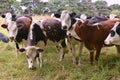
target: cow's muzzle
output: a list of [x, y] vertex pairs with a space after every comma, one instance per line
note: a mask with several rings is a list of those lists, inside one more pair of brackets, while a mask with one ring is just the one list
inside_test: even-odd
[[9, 37], [9, 38], [11, 42], [14, 41], [14, 37]]
[[33, 66], [28, 69], [32, 70], [35, 70], [37, 68]]
[[63, 29], [66, 30], [67, 28], [67, 26], [63, 26]]

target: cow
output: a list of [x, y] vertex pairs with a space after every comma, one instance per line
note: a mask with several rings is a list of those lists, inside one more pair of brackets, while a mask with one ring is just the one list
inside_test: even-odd
[[107, 37], [104, 42], [105, 42], [106, 45], [114, 45], [112, 44], [116, 45], [120, 45], [120, 22], [116, 22], [114, 26], [110, 31], [109, 35]]
[[[79, 41], [81, 41], [80, 37], [79, 39], [79, 35], [78, 37], [74, 30], [74, 24], [76, 21], [75, 16], [76, 18], [76, 14], [74, 12], [69, 14], [68, 15], [68, 11], [67, 10], [63, 10], [60, 17], [61, 22], [62, 26], [63, 31], [64, 30], [67, 30], [67, 35], [68, 41], [70, 44], [70, 48], [71, 48], [73, 59], [72, 57], [73, 61], [74, 64], [79, 63], [77, 64], [80, 65], [81, 59], [80, 61], [80, 56], [79, 58], [79, 61], [77, 62], [76, 58], [75, 55], [76, 51], [75, 53], [76, 50], [75, 49], [75, 44], [79, 44], [80, 46], [79, 49], [79, 57], [80, 55], [81, 55], [83, 47], [83, 43], [80, 44]], [[86, 17], [85, 15], [84, 17]]]
[[[76, 34], [74, 34], [74, 32], [72, 33], [72, 36], [71, 33], [72, 31], [67, 32], [67, 38], [66, 39], [68, 43], [68, 45], [66, 45], [69, 46], [72, 53], [72, 56], [73, 56], [73, 64], [76, 64], [77, 62], [75, 58], [75, 54], [76, 52], [75, 52], [75, 45], [77, 44], [78, 45], [79, 44], [79, 38], [77, 36], [75, 36]], [[61, 17], [61, 14], [60, 13], [53, 13], [51, 15], [52, 18], [59, 20], [61, 22], [60, 16]], [[79, 53], [81, 53], [82, 52], [82, 46], [83, 46], [83, 44], [80, 44], [80, 47], [79, 47]], [[75, 12], [71, 13], [72, 17], [76, 17], [76, 13]], [[75, 20], [72, 21], [74, 24]], [[69, 32], [71, 32], [69, 33]]]
[[[73, 24], [75, 24], [77, 20], [81, 20], [83, 23], [87, 18], [88, 17], [84, 14], [81, 15], [80, 18], [76, 18], [71, 15], [71, 13], [70, 15], [68, 11], [64, 10], [63, 9], [61, 16], [62, 29], [63, 29], [67, 30], [67, 34], [74, 37], [76, 39], [80, 41], [81, 41], [81, 38], [76, 34], [75, 29], [76, 26]], [[87, 19], [89, 20], [89, 24], [93, 24], [99, 22], [107, 20], [107, 17], [105, 16], [94, 16], [94, 17]], [[79, 66], [81, 64], [80, 61], [81, 63], [80, 57], [81, 53], [79, 53], [79, 58], [78, 62]], [[73, 59], [76, 63], [75, 55], [75, 51], [74, 49], [73, 56]], [[83, 44], [82, 42], [81, 50], [82, 50]], [[73, 47], [71, 48], [75, 49]]]
[[2, 33], [0, 33], [0, 40], [6, 43], [10, 42], [9, 41], [9, 38]]
[[[29, 47], [24, 49], [22, 48], [18, 50], [23, 51], [29, 52], [25, 54], [30, 57], [28, 58], [32, 60], [30, 61], [29, 59], [28, 61], [29, 67], [30, 69], [34, 69], [35, 65], [33, 63], [35, 59], [35, 56], [29, 54], [36, 53], [34, 54], [39, 55], [38, 60], [39, 58], [40, 67], [42, 67], [42, 64], [43, 60], [42, 62], [43, 56], [42, 58], [43, 52], [44, 50], [47, 45], [56, 45], [56, 46], [60, 44], [61, 44], [61, 48], [62, 47], [60, 51], [61, 55], [60, 58], [60, 62], [64, 57], [64, 55], [66, 51], [66, 46], [65, 42], [66, 34], [66, 30], [62, 30], [61, 27], [61, 23], [60, 21], [53, 18], [48, 18], [44, 19], [41, 19], [37, 21], [33, 21], [31, 25], [30, 30], [28, 37], [28, 43], [27, 47]], [[33, 45], [35, 50], [36, 49], [34, 52], [31, 52], [29, 48], [32, 47]], [[38, 50], [40, 51], [37, 51], [36, 47], [40, 48]], [[27, 55], [28, 54], [30, 55]]]
[[77, 34], [81, 39], [84, 43], [86, 48], [89, 50], [90, 54], [90, 63], [93, 64], [94, 58], [94, 52], [96, 49], [95, 59], [97, 62], [100, 54], [100, 53], [102, 46], [103, 48], [104, 42], [104, 41], [107, 37], [111, 29], [117, 21], [120, 21], [119, 19], [108, 19], [108, 20], [100, 22], [96, 24], [88, 24], [89, 22], [88, 20], [84, 21], [84, 22], [80, 20], [77, 20], [76, 24], [75, 22], [75, 31]]
[[25, 46], [26, 46], [26, 42], [28, 35], [30, 26], [32, 22], [32, 20], [31, 16], [26, 15], [24, 16], [17, 16], [12, 14], [8, 12], [9, 13], [7, 13], [4, 15], [1, 16], [6, 19], [6, 23], [1, 25], [1, 27], [2, 27], [8, 30], [10, 40], [12, 41], [10, 42], [14, 41], [16, 45], [17, 52], [16, 56], [18, 56], [19, 46], [20, 42], [21, 43]]

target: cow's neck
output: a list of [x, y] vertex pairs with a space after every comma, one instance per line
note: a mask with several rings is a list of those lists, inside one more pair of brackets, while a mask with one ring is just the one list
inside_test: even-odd
[[75, 24], [76, 20], [75, 18], [71, 18], [71, 25], [68, 30], [71, 30], [72, 29], [74, 24]]
[[21, 43], [23, 39], [27, 40], [28, 34], [28, 29], [26, 28], [20, 28], [22, 29], [18, 29], [18, 32], [16, 37], [16, 41], [20, 43], [20, 41]]

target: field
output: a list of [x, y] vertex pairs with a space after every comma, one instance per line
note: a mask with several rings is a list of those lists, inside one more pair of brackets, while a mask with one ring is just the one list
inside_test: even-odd
[[[65, 55], [65, 59], [61, 62], [59, 62], [59, 58], [60, 54], [57, 51], [55, 47], [56, 46], [47, 46], [46, 50], [45, 50], [43, 67], [39, 69], [38, 65], [36, 70], [29, 70], [27, 60], [25, 56], [25, 53], [19, 53], [19, 55], [17, 58], [15, 54], [16, 53], [15, 49], [15, 45], [13, 42], [5, 43], [4, 44], [1, 40], [0, 45], [0, 80], [120, 80], [120, 58], [117, 53], [115, 47], [113, 47], [103, 48], [103, 49], [98, 62], [96, 62], [92, 65], [89, 64], [89, 54], [86, 48], [84, 48], [81, 59], [82, 59], [82, 64], [79, 66], [72, 63], [72, 55], [70, 52]], [[8, 36], [8, 32], [4, 29], [0, 28], [0, 31]], [[1, 24], [5, 22], [6, 21], [0, 18]], [[38, 16], [35, 16], [34, 19], [38, 18]], [[78, 47], [77, 45], [76, 48]], [[78, 51], [77, 52], [78, 54]]]

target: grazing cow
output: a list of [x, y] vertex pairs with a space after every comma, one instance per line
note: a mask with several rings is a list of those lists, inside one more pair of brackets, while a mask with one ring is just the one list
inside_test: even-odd
[[96, 24], [92, 25], [87, 23], [89, 23], [88, 20], [87, 20], [83, 22], [80, 20], [78, 20], [75, 24], [75, 31], [77, 34], [81, 39], [84, 43], [87, 49], [89, 50], [90, 54], [90, 63], [92, 64], [94, 60], [94, 51], [96, 50], [95, 60], [97, 61], [99, 57], [102, 46], [103, 48], [104, 41], [108, 35], [110, 31], [110, 30], [114, 25], [117, 21], [120, 21], [119, 19], [112, 19], [110, 20], [111, 19], [104, 21], [97, 23], [99, 24]]
[[116, 22], [114, 26], [111, 30], [108, 36], [105, 40], [106, 41], [104, 41], [106, 45], [114, 44], [115, 45], [120, 45], [120, 22]]
[[9, 38], [3, 34], [1, 32], [0, 35], [0, 40], [1, 40], [6, 43], [8, 43], [9, 42]]
[[29, 16], [17, 16], [16, 18], [16, 15], [12, 15], [11, 13], [6, 13], [6, 15], [2, 15], [2, 17], [6, 19], [6, 24], [2, 24], [1, 27], [6, 28], [8, 30], [9, 34], [9, 36], [10, 40], [15, 42], [16, 44], [17, 52], [17, 56], [18, 54], [19, 45], [17, 44], [22, 43], [25, 45], [26, 45], [26, 41], [27, 39], [30, 26], [31, 22], [32, 22], [32, 18]]
[[[28, 43], [27, 47], [36, 46], [40, 48], [39, 50], [40, 50], [38, 53], [37, 49], [34, 51], [34, 54], [35, 52], [37, 56], [39, 53], [40, 67], [42, 67], [42, 54], [43, 56], [42, 52], [47, 45], [55, 45], [53, 44], [57, 45], [61, 44], [61, 48], [62, 47], [60, 52], [61, 54], [60, 60], [62, 60], [64, 56], [66, 49], [65, 39], [66, 35], [66, 30], [62, 30], [61, 27], [61, 22], [53, 18], [49, 18], [45, 19], [42, 19], [38, 21], [32, 23], [30, 28], [30, 32], [28, 36]], [[26, 48], [28, 49], [24, 49], [27, 51], [26, 55], [30, 58], [29, 59], [31, 58], [31, 63], [30, 60], [28, 62], [30, 70], [31, 68], [32, 70], [35, 66], [33, 63], [34, 59], [35, 61], [35, 56], [33, 55], [27, 55], [28, 54], [32, 54], [33, 52], [29, 51], [32, 49]], [[21, 49], [20, 50], [21, 52]], [[23, 52], [23, 49], [22, 50]]]

